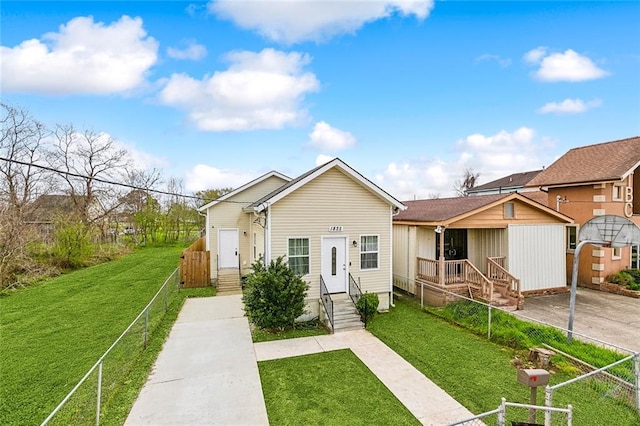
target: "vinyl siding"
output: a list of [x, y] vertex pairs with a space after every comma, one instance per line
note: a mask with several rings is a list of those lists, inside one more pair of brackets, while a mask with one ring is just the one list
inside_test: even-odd
[[561, 224], [547, 224], [545, 225], [510, 225], [508, 231], [508, 245], [509, 271], [521, 280], [521, 288], [522, 292], [552, 288], [566, 287], [565, 264], [566, 260], [565, 253], [565, 226]]
[[487, 257], [507, 256], [507, 229], [468, 229], [468, 257], [470, 261], [484, 273], [486, 273], [487, 267]]
[[[318, 307], [316, 302], [320, 295], [321, 251], [322, 236], [347, 236], [347, 272], [351, 273], [356, 280], [360, 279], [362, 292], [368, 291], [378, 293], [380, 297], [380, 309], [388, 309], [389, 301], [388, 295], [391, 290], [391, 206], [360, 184], [336, 168], [327, 171], [277, 202], [270, 207], [271, 239], [271, 259], [287, 255], [287, 243], [289, 237], [302, 237], [309, 238], [310, 252], [310, 272], [302, 278], [310, 284], [308, 295], [309, 302], [308, 307], [317, 313]], [[378, 259], [379, 267], [374, 270], [360, 270], [360, 239], [362, 235], [379, 235], [378, 245], [379, 255]], [[329, 226], [343, 226], [342, 232], [329, 232]], [[357, 248], [352, 245], [353, 240], [357, 241]]]
[[246, 213], [241, 210], [287, 182], [276, 176], [272, 176], [252, 186], [226, 200], [207, 209], [207, 241], [209, 250], [211, 254], [211, 279], [217, 279], [218, 229], [223, 228], [238, 228], [239, 250], [240, 260], [242, 267], [242, 274], [246, 275], [250, 271], [250, 267], [253, 260], [253, 232], [258, 232], [258, 252], [263, 253], [263, 238], [264, 232], [261, 226], [254, 223], [255, 217], [252, 213]]

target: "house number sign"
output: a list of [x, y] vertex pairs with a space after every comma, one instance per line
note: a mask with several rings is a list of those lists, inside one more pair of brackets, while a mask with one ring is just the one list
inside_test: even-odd
[[329, 232], [342, 232], [343, 230], [343, 226], [330, 226], [329, 228]]

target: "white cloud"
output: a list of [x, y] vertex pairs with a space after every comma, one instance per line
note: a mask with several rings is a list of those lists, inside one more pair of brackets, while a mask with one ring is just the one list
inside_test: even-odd
[[524, 56], [525, 61], [531, 64], [535, 64], [539, 63], [546, 54], [547, 50], [547, 47], [541, 46], [527, 52]]
[[45, 34], [41, 40], [35, 39], [27, 40], [12, 48], [1, 46], [0, 51], [2, 79], [2, 90], [14, 92], [30, 92], [54, 94], [107, 94], [123, 92], [134, 88], [144, 82], [146, 73], [156, 63], [158, 44], [152, 37], [148, 37], [141, 18], [131, 18], [123, 15], [119, 20], [107, 25], [101, 22], [94, 22], [92, 17], [77, 17], [59, 27], [59, 32]]
[[313, 130], [310, 134], [310, 142], [307, 144], [312, 148], [321, 151], [326, 151], [335, 152], [344, 150], [353, 147], [357, 141], [351, 133], [333, 127], [324, 121], [321, 121], [316, 123]]
[[270, 40], [285, 43], [294, 43], [304, 41], [324, 41], [341, 34], [353, 34], [365, 24], [397, 14], [403, 17], [414, 16], [420, 20], [426, 19], [434, 5], [433, 0], [386, 0], [364, 1], [327, 1], [309, 0], [287, 1], [255, 1], [213, 0], [208, 3], [209, 11], [221, 18], [231, 20], [241, 28], [254, 30]]
[[476, 58], [476, 62], [493, 61], [495, 61], [500, 67], [505, 68], [511, 65], [511, 59], [509, 58], [503, 58], [498, 55], [490, 54], [484, 54]]
[[160, 100], [165, 104], [182, 108], [188, 111], [190, 120], [201, 130], [216, 131], [240, 131], [260, 129], [278, 129], [299, 123], [307, 119], [307, 112], [301, 105], [305, 95], [319, 90], [319, 82], [313, 73], [304, 71], [304, 67], [312, 60], [308, 55], [295, 52], [288, 53], [271, 49], [265, 49], [260, 52], [241, 51], [229, 53], [226, 58], [231, 64], [227, 70], [204, 76], [201, 81], [184, 74], [173, 74], [160, 94]]
[[540, 64], [539, 69], [533, 74], [536, 79], [547, 82], [557, 82], [561, 81], [576, 82], [592, 80], [602, 78], [608, 76], [608, 72], [600, 68], [592, 62], [590, 58], [581, 55], [573, 50], [569, 49], [562, 53], [555, 53], [547, 54], [547, 49], [543, 47], [539, 47], [528, 52], [525, 56], [525, 60], [531, 64]]
[[155, 168], [163, 168], [169, 166], [169, 161], [165, 158], [159, 157], [139, 149], [133, 144], [115, 140], [115, 145], [117, 148], [126, 150], [133, 164], [132, 164], [134, 168], [143, 170]]
[[209, 189], [226, 188], [228, 187], [237, 188], [256, 178], [258, 174], [244, 170], [224, 169], [218, 168], [202, 164], [198, 164], [185, 174], [185, 189], [192, 192]]
[[197, 43], [193, 40], [185, 40], [181, 43], [184, 45], [184, 48], [171, 47], [167, 48], [167, 55], [172, 58], [182, 60], [199, 60], [203, 58], [207, 55], [207, 51], [206, 47], [202, 45]]
[[319, 154], [316, 158], [315, 165], [318, 166], [325, 164], [334, 159], [336, 157], [323, 154]]
[[601, 106], [602, 102], [600, 99], [595, 99], [585, 102], [581, 99], [569, 99], [569, 98], [559, 102], [550, 102], [537, 109], [537, 112], [541, 114], [547, 114], [551, 113], [556, 114], [576, 114], [585, 112], [589, 109]]
[[389, 163], [386, 169], [377, 175], [376, 179], [378, 183], [392, 194], [402, 200], [420, 199], [429, 198], [435, 194], [445, 197], [455, 196], [454, 183], [461, 178], [465, 169], [469, 168], [480, 175], [479, 180], [481, 184], [518, 172], [540, 169], [545, 162], [541, 157], [546, 151], [547, 141], [538, 142], [534, 141], [534, 131], [526, 127], [522, 127], [512, 132], [501, 131], [494, 135], [473, 134], [457, 141], [458, 158], [448, 161], [437, 158], [401, 161]]

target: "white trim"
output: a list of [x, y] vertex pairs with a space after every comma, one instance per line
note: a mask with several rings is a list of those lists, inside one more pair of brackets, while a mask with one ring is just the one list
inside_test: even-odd
[[210, 244], [210, 231], [211, 227], [210, 222], [210, 217], [207, 213], [207, 215], [205, 215], [205, 247], [206, 251], [211, 251]]
[[[393, 248], [394, 244], [393, 231], [393, 210], [394, 209], [390, 208], [390, 219], [389, 217], [390, 226], [388, 235], [389, 237], [389, 248], [390, 246], [389, 255], [389, 291], [390, 293], [389, 308], [394, 305], [393, 302]], [[407, 242], [409, 245], [409, 238], [407, 238]], [[407, 251], [407, 255], [409, 255], [409, 251]]]
[[[381, 242], [380, 234], [359, 234], [358, 258], [358, 263], [360, 273], [361, 272], [376, 271], [380, 270], [380, 245], [381, 247], [380, 240]], [[362, 237], [369, 237], [373, 236], [377, 237], [377, 268], [370, 268], [362, 269], [362, 262], [361, 255], [363, 254], [362, 249]], [[367, 253], [374, 253], [372, 252], [364, 252]]]
[[[273, 176], [279, 177], [287, 182], [291, 181], [291, 178], [274, 170], [261, 176], [224, 195], [202, 206], [197, 209], [199, 211], [203, 211], [242, 192], [247, 189]], [[249, 204], [256, 200], [246, 200], [246, 203]]]
[[344, 239], [345, 248], [345, 268], [344, 281], [345, 287], [344, 292], [349, 293], [349, 275], [350, 271], [349, 264], [349, 235], [345, 234], [335, 234], [331, 235], [320, 235], [320, 271], [319, 275], [322, 275], [323, 259], [322, 257], [323, 251], [322, 251], [324, 240], [331, 238], [335, 239], [340, 238]]
[[[217, 228], [217, 248], [218, 266], [217, 264], [218, 269], [230, 269], [239, 268], [238, 261], [240, 257], [240, 246], [239, 248], [240, 243], [239, 228]], [[221, 240], [220, 235], [221, 231], [235, 231], [235, 237], [236, 248], [235, 246], [236, 253], [235, 258], [236, 256], [236, 261], [234, 266], [226, 266], [222, 267], [220, 266], [221, 248]]]
[[[308, 273], [302, 276], [305, 277], [311, 275], [311, 262], [312, 254], [311, 243], [312, 239], [308, 236], [286, 236], [286, 250], [287, 264], [290, 260], [289, 249], [289, 241], [292, 239], [306, 239], [308, 242], [308, 254], [306, 257], [308, 257]], [[305, 256], [295, 256], [298, 257], [303, 257]]]
[[635, 165], [630, 168], [626, 173], [622, 175], [621, 180], [623, 180], [628, 177], [639, 167], [640, 167], [640, 161], [638, 161]]
[[266, 217], [264, 233], [264, 263], [269, 264], [271, 260], [271, 209], [269, 205], [267, 205], [266, 210]]
[[[382, 199], [391, 205], [401, 210], [405, 210], [407, 207], [399, 201], [366, 178], [338, 158], [337, 158], [314, 170], [315, 171], [289, 187], [271, 197], [268, 201], [271, 204], [275, 203], [319, 176], [323, 174], [327, 171], [335, 167], [339, 168], [363, 186]], [[254, 207], [258, 213], [264, 209], [261, 205]]]
[[[565, 227], [565, 248], [567, 253], [574, 253], [577, 246], [579, 242], [579, 225], [577, 224], [566, 224]], [[570, 248], [569, 233], [569, 228], [575, 228], [575, 238], [574, 249]]]
[[[611, 260], [620, 260], [622, 257], [622, 248], [612, 248], [611, 251]], [[617, 255], [615, 254], [616, 252], [617, 250], [619, 254]]]
[[[613, 184], [612, 187], [612, 201], [624, 201], [624, 190], [623, 192], [624, 185], [620, 184]], [[619, 195], [620, 196], [616, 197], [616, 191], [617, 187], [619, 190]]]

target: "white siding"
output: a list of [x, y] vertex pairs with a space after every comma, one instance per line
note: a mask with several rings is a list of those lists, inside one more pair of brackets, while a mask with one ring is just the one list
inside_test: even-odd
[[[310, 241], [310, 273], [302, 278], [311, 285], [308, 294], [309, 308], [317, 310], [317, 303], [312, 302], [319, 298], [319, 280], [321, 268], [321, 236], [347, 236], [347, 246], [348, 270], [356, 280], [360, 279], [362, 291], [377, 292], [380, 298], [380, 309], [387, 309], [389, 304], [389, 294], [391, 287], [391, 206], [357, 182], [337, 169], [330, 169], [324, 173], [274, 204], [270, 208], [271, 255], [272, 259], [282, 255], [287, 256], [287, 237], [307, 237]], [[360, 270], [360, 235], [379, 235], [379, 268], [374, 270]], [[342, 226], [342, 232], [329, 232], [329, 226]], [[352, 241], [357, 241], [357, 247], [353, 247]]]
[[507, 229], [469, 229], [467, 237], [468, 249], [468, 259], [485, 274], [487, 266], [487, 257], [507, 256]]
[[508, 225], [508, 247], [509, 271], [521, 280], [521, 291], [527, 291], [540, 290], [550, 288], [557, 288], [566, 286], [566, 271], [565, 266], [566, 262], [565, 243], [565, 224], [547, 224], [543, 225]]

